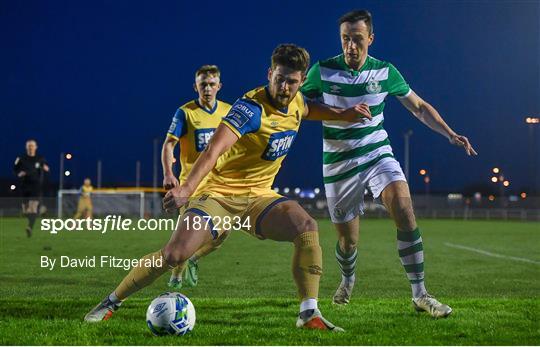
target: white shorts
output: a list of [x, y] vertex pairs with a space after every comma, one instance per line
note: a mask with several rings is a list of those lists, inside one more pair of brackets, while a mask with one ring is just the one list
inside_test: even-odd
[[333, 223], [344, 223], [353, 219], [358, 215], [363, 214], [364, 202], [364, 195], [366, 189], [372, 193], [374, 198], [378, 198], [386, 186], [395, 181], [407, 181], [398, 161], [393, 158], [384, 158], [372, 167], [349, 178], [325, 185], [326, 196], [331, 219]]

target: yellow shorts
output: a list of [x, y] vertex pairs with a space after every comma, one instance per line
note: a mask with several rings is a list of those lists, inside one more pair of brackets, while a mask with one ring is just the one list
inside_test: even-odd
[[93, 207], [91, 199], [86, 197], [81, 197], [78, 202], [78, 204], [77, 211], [83, 213], [81, 212], [87, 211], [92, 212]]
[[[195, 229], [208, 226], [211, 230], [214, 240], [226, 230], [242, 230], [260, 239], [265, 239], [261, 234], [260, 227], [261, 221], [271, 208], [280, 203], [289, 199], [278, 194], [270, 190], [267, 194], [255, 196], [226, 196], [210, 191], [203, 191], [196, 197], [192, 198], [186, 206], [183, 219], [184, 223], [188, 222], [188, 228]], [[197, 215], [190, 220], [185, 214], [185, 213], [190, 212]]]

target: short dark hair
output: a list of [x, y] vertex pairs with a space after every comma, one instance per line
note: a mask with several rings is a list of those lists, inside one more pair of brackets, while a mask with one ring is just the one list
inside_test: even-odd
[[310, 61], [310, 57], [308, 52], [303, 48], [294, 44], [279, 44], [274, 50], [272, 54], [271, 61], [271, 66], [273, 70], [277, 65], [281, 65], [297, 71], [301, 71], [304, 75], [309, 67]]
[[220, 77], [220, 71], [217, 65], [203, 65], [196, 71], [195, 76], [196, 77], [198, 77], [200, 75], [213, 75], [217, 77]]
[[364, 21], [369, 30], [369, 34], [373, 33], [373, 27], [372, 16], [370, 12], [366, 10], [362, 9], [363, 10], [354, 10], [347, 13], [340, 17], [339, 22], [340, 25], [346, 22], [349, 23], [354, 23], [358, 21]]

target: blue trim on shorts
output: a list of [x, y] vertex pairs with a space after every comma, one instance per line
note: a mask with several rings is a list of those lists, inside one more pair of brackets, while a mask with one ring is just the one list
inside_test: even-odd
[[210, 215], [204, 211], [197, 208], [191, 208], [187, 210], [183, 213], [192, 212], [200, 216], [206, 216], [210, 217], [209, 222], [209, 224], [211, 228], [211, 233], [214, 240], [217, 239], [218, 235], [218, 232], [214, 229], [214, 225], [212, 219]]
[[256, 223], [256, 227], [255, 231], [256, 235], [263, 237], [260, 233], [260, 225], [264, 217], [269, 211], [272, 208], [279, 203], [290, 200], [289, 198], [285, 197], [280, 197], [267, 206], [265, 208], [260, 214], [257, 219]]

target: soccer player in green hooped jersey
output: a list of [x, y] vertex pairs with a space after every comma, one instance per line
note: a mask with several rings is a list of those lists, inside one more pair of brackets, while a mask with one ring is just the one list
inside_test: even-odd
[[[222, 86], [219, 68], [215, 65], [205, 65], [196, 70], [194, 88], [198, 94], [198, 98], [188, 102], [177, 109], [173, 118], [162, 148], [162, 164], [164, 176], [163, 187], [168, 190], [184, 183], [194, 163], [206, 146], [223, 118], [229, 112], [231, 105], [217, 99], [217, 94]], [[198, 260], [219, 248], [228, 235], [228, 231], [221, 234], [219, 238], [202, 246], [187, 262], [183, 262], [173, 269], [168, 284], [170, 288], [179, 289], [183, 286], [188, 287], [196, 286], [198, 278]], [[172, 170], [174, 148], [179, 142], [181, 173], [178, 181]]]
[[412, 287], [413, 306], [420, 311], [426, 311], [435, 317], [446, 317], [453, 311], [449, 306], [441, 303], [428, 293], [424, 285], [424, 261], [422, 239], [415, 219], [409, 188], [401, 168], [393, 155], [388, 136], [383, 127], [385, 98], [393, 94], [417, 118], [434, 131], [446, 137], [451, 144], [463, 147], [468, 155], [477, 155], [466, 137], [456, 133], [447, 125], [435, 108], [420, 97], [411, 89], [397, 69], [391, 64], [368, 55], [368, 49], [374, 39], [373, 27], [371, 14], [365, 10], [357, 10], [347, 13], [339, 19], [340, 33], [343, 53], [335, 57], [317, 62], [310, 70], [302, 90], [306, 97], [318, 100], [330, 106], [344, 108], [360, 103], [366, 104], [371, 111], [372, 119], [363, 123], [348, 123], [340, 121], [324, 121], [323, 126], [323, 171], [325, 188], [330, 214], [338, 235], [335, 254], [342, 274], [342, 280], [333, 298], [335, 304], [345, 304], [349, 302], [355, 281], [355, 273], [359, 232], [359, 215], [363, 214], [363, 197], [365, 189], [369, 190], [375, 198], [381, 198], [397, 228], [397, 244], [399, 256]]

